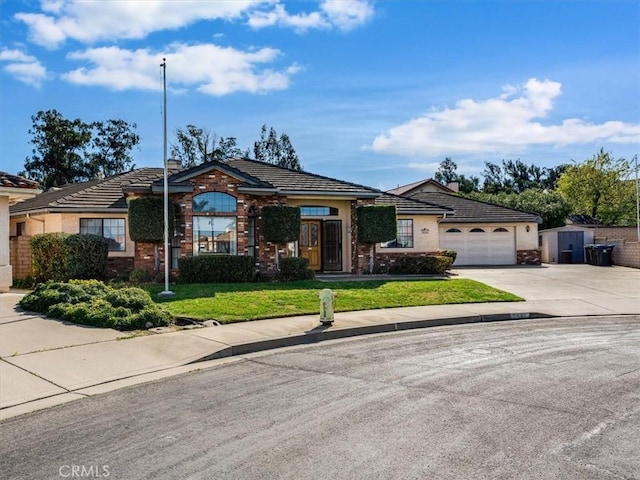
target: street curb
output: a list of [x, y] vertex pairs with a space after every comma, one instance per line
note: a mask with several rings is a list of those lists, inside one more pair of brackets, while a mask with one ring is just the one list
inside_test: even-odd
[[383, 324], [338, 328], [332, 330], [330, 326], [319, 326], [302, 334], [293, 335], [232, 345], [216, 352], [191, 361], [187, 365], [218, 359], [258, 352], [274, 349], [301, 345], [319, 343], [325, 341], [365, 335], [384, 333], [407, 330], [428, 328], [442, 326], [492, 322], [552, 318], [557, 316], [538, 312], [518, 312], [512, 313], [478, 315], [444, 318], [406, 321]]

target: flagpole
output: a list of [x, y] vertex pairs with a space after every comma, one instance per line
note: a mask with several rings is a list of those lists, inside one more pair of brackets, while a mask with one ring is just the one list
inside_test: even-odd
[[163, 69], [163, 154], [164, 176], [164, 251], [165, 289], [157, 295], [162, 296], [173, 296], [175, 293], [169, 290], [169, 263], [170, 259], [169, 255], [170, 251], [169, 234], [169, 212], [168, 189], [167, 133], [167, 108], [166, 85], [166, 60], [164, 57], [161, 66]]

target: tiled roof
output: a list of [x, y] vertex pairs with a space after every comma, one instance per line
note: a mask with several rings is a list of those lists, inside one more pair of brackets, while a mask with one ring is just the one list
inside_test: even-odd
[[[190, 184], [189, 180], [209, 171], [218, 170], [233, 176], [241, 180], [239, 191], [246, 193], [294, 195], [306, 194], [324, 196], [361, 197], [374, 198], [384, 193], [372, 188], [311, 173], [297, 171], [267, 163], [244, 158], [229, 159], [223, 162], [217, 161], [208, 162], [186, 170], [178, 172], [169, 178], [170, 189], [178, 190]], [[153, 191], [159, 191], [162, 187], [162, 179], [154, 182]]]
[[375, 199], [375, 205], [396, 205], [397, 211], [398, 214], [411, 215], [419, 214], [426, 215], [432, 215], [453, 214], [453, 210], [447, 207], [428, 202], [423, 201], [416, 199], [386, 193]]
[[25, 178], [21, 176], [9, 174], [9, 173], [0, 171], [0, 186], [3, 187], [17, 188], [32, 189], [38, 189], [40, 183]]
[[540, 217], [536, 214], [497, 205], [463, 197], [455, 194], [436, 192], [420, 192], [411, 197], [420, 200], [448, 207], [454, 210], [453, 216], [448, 216], [441, 221], [444, 223], [484, 223], [493, 222], [497, 223], [514, 222], [541, 222]]
[[101, 180], [93, 180], [79, 183], [69, 184], [59, 188], [53, 188], [33, 198], [9, 207], [12, 215], [21, 213], [40, 212], [81, 211], [127, 211], [126, 201], [122, 188], [127, 185], [138, 183], [144, 183], [148, 184], [157, 179], [162, 177], [164, 170], [160, 168], [141, 168]]
[[430, 184], [446, 192], [454, 192], [448, 186], [444, 185], [437, 181], [431, 178], [428, 178], [402, 186], [396, 188], [388, 191], [388, 193], [399, 195], [404, 195], [421, 186]]
[[274, 187], [283, 194], [304, 193], [312, 193], [319, 194], [326, 193], [336, 195], [347, 195], [371, 197], [375, 197], [382, 194], [381, 191], [365, 186], [310, 173], [297, 171], [254, 160], [240, 158], [230, 160], [226, 163], [232, 167]]

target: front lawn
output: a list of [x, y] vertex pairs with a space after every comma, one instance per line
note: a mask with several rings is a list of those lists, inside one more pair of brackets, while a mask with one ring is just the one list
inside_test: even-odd
[[[319, 313], [318, 292], [326, 287], [337, 293], [336, 312], [399, 307], [488, 302], [522, 301], [522, 298], [469, 279], [446, 279], [441, 280], [414, 280], [393, 281], [377, 280], [339, 281], [330, 282], [313, 280], [285, 283], [199, 284], [178, 284], [170, 285], [175, 297], [155, 300], [173, 315], [202, 320], [213, 319], [222, 323]], [[154, 297], [164, 288], [159, 285], [149, 285], [145, 287]]]

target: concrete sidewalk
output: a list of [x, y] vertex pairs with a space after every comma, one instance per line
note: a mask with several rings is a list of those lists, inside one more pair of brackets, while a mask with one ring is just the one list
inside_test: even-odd
[[541, 267], [482, 268], [456, 269], [454, 275], [470, 278], [524, 297], [526, 302], [470, 304], [399, 308], [338, 313], [332, 327], [321, 326], [318, 315], [290, 317], [135, 336], [129, 333], [83, 326], [47, 319], [21, 311], [16, 306], [22, 294], [13, 292], [0, 295], [0, 419], [9, 417], [94, 394], [201, 368], [205, 361], [237, 360], [239, 355], [268, 349], [360, 335], [434, 326], [477, 322], [534, 318], [603, 315], [640, 315], [640, 270], [621, 267], [604, 268], [585, 265], [551, 266]]

